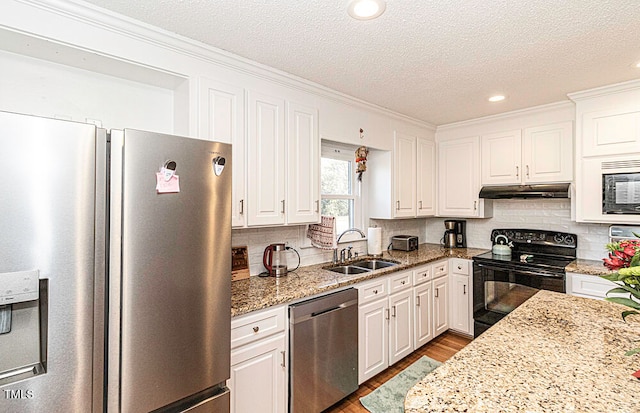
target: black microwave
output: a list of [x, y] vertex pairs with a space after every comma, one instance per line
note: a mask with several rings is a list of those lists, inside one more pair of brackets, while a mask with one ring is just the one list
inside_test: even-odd
[[602, 210], [603, 214], [631, 214], [640, 215], [640, 172], [636, 173], [614, 173], [602, 175], [602, 186], [603, 190], [602, 201]]

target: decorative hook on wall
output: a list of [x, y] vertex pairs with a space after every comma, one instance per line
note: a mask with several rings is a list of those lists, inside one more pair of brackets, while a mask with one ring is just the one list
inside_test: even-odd
[[361, 127], [359, 130], [360, 134], [360, 139], [364, 139], [364, 131]]

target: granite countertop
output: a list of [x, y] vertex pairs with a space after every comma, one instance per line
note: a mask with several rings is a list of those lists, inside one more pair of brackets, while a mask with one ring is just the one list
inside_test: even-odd
[[595, 260], [577, 259], [571, 263], [566, 267], [566, 271], [568, 272], [599, 276], [600, 275], [604, 275], [614, 272], [607, 269], [604, 265], [602, 260]]
[[458, 258], [469, 259], [477, 255], [488, 251], [484, 249], [466, 248], [445, 248], [437, 244], [421, 244], [416, 251], [407, 252], [394, 250], [384, 252], [381, 259], [397, 261], [399, 265], [356, 275], [343, 275], [323, 269], [332, 263], [327, 263], [302, 267], [284, 277], [263, 277], [253, 276], [248, 279], [232, 282], [232, 317], [276, 305], [283, 304], [378, 277], [438, 260], [448, 258]]
[[640, 406], [636, 396], [640, 390], [640, 381], [630, 375], [640, 368], [640, 354], [625, 357], [624, 352], [637, 346], [632, 340], [640, 339], [640, 319], [623, 321], [620, 314], [626, 307], [609, 302], [572, 296], [548, 291], [540, 291], [422, 380], [410, 390], [405, 400], [405, 412], [639, 412]]

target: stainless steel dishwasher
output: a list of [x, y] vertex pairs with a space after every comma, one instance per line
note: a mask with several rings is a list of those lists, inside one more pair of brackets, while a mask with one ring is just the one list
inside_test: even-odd
[[309, 413], [320, 412], [358, 389], [358, 294], [356, 289], [351, 288], [289, 306], [290, 332], [290, 380], [289, 413]]

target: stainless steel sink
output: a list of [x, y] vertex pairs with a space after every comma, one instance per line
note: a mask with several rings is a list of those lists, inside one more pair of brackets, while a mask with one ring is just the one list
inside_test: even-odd
[[374, 270], [385, 268], [398, 265], [399, 264], [391, 261], [380, 260], [375, 259], [371, 260], [364, 260], [352, 263], [352, 266]]
[[339, 266], [326, 268], [327, 270], [346, 275], [355, 274], [359, 274], [369, 272], [372, 270], [370, 269], [365, 268], [361, 267], [357, 267], [352, 265], [341, 265], [343, 266]]

